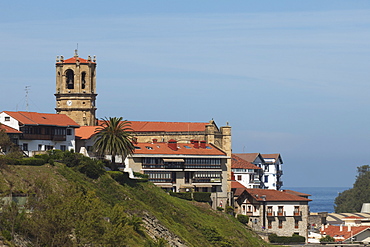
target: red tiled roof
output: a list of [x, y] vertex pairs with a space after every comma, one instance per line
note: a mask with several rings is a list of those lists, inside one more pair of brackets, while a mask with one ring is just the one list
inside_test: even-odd
[[0, 124], [0, 129], [6, 130], [4, 131], [9, 134], [15, 134], [13, 133], [19, 134], [23, 133], [22, 132], [11, 127], [4, 124]]
[[344, 219], [362, 219], [365, 217], [357, 216], [348, 216], [344, 217]]
[[21, 123], [19, 124], [30, 125], [50, 125], [64, 127], [79, 127], [79, 125], [74, 121], [66, 115], [62, 114], [50, 114], [46, 113], [28, 112], [23, 112], [19, 111], [17, 112], [5, 111], [3, 112], [7, 114], [15, 119]]
[[304, 193], [303, 193], [291, 190], [283, 190], [283, 192], [289, 193], [294, 195], [307, 197], [312, 195]]
[[[204, 132], [206, 127], [210, 123], [188, 122], [161, 122], [139, 121], [130, 121], [133, 132]], [[94, 134], [95, 130], [98, 126], [81, 126], [80, 128], [76, 130], [76, 137], [80, 139], [87, 139], [91, 138]], [[98, 125], [102, 124], [103, 122], [102, 120], [98, 120]]]
[[[353, 236], [355, 236], [366, 230], [370, 228], [370, 226], [351, 226], [350, 230], [348, 227], [349, 226], [342, 226], [328, 225], [328, 226], [323, 229], [320, 229], [321, 234], [329, 235], [330, 236], [336, 239], [334, 240], [337, 241], [344, 241], [351, 238]], [[342, 232], [341, 230], [340, 232], [341, 228], [342, 227]]]
[[75, 64], [78, 60], [81, 63], [96, 63], [92, 61], [89, 61], [85, 59], [78, 57], [71, 57], [73, 58], [66, 59], [62, 62], [57, 62], [57, 64], [62, 63], [70, 63]]
[[[134, 132], [204, 132], [206, 127], [209, 123], [205, 122], [166, 122], [144, 121], [129, 121]], [[99, 119], [98, 124], [99, 125], [104, 121], [100, 120]]]
[[[308, 202], [313, 200], [299, 196], [280, 191], [276, 190], [268, 189], [246, 189], [247, 193], [248, 193], [257, 201], [304, 201]], [[266, 196], [263, 200], [262, 196]]]
[[95, 130], [100, 126], [81, 126], [81, 127], [76, 129], [75, 132], [76, 139], [81, 139], [86, 140], [91, 138], [95, 133]]
[[246, 187], [237, 181], [233, 180], [231, 182], [231, 188], [236, 189], [237, 188], [241, 188], [246, 189]]
[[206, 148], [194, 148], [192, 144], [184, 143], [177, 143], [178, 150], [174, 150], [168, 147], [168, 143], [158, 142], [156, 143], [138, 143], [134, 145], [140, 149], [134, 149], [134, 154], [154, 154], [159, 155], [157, 154], [179, 155], [219, 155], [226, 156], [226, 153], [225, 153], [211, 144], [206, 144]]
[[234, 154], [232, 154], [231, 161], [231, 168], [234, 169], [262, 169], [257, 166], [241, 158]]
[[284, 163], [282, 161], [282, 159], [279, 153], [274, 153], [276, 154], [261, 154], [261, 156], [265, 159], [275, 159], [275, 161], [276, 163], [276, 160], [280, 160], [280, 163]]
[[243, 159], [247, 161], [252, 163], [253, 162], [255, 161], [260, 154], [258, 153], [235, 153], [234, 155], [238, 156], [238, 157]]

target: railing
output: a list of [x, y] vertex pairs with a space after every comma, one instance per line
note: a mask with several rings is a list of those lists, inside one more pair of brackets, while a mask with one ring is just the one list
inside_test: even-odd
[[34, 134], [23, 134], [21, 139], [26, 140], [47, 140], [60, 141], [64, 141], [66, 140], [66, 136], [64, 135], [52, 135]]
[[277, 216], [286, 216], [286, 211], [278, 211], [277, 214]]
[[267, 212], [267, 216], [270, 217], [274, 217], [275, 216], [275, 212]]
[[293, 214], [293, 216], [302, 216], [302, 211], [294, 211]]

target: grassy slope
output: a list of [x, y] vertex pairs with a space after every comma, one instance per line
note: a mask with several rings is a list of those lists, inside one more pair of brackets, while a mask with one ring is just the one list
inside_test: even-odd
[[[87, 179], [84, 175], [62, 165], [57, 165], [53, 167], [46, 165], [40, 167], [24, 166], [10, 166], [1, 169], [0, 188], [1, 191], [8, 191], [33, 192], [37, 190], [37, 183], [41, 180], [47, 179], [56, 185], [55, 189], [60, 190], [68, 184], [75, 183], [90, 190], [94, 190], [99, 197], [109, 204], [113, 205], [119, 202], [124, 204], [129, 213], [140, 215], [147, 213], [156, 217], [160, 222], [163, 225], [182, 239], [189, 246], [221, 246], [209, 241], [209, 237], [213, 232], [216, 237], [220, 237], [225, 242], [232, 243], [232, 246], [267, 246], [267, 244], [259, 239], [255, 234], [244, 227], [232, 217], [223, 213], [212, 210], [205, 204], [195, 203], [172, 197], [150, 183], [135, 183], [120, 185], [107, 174], [96, 180]], [[136, 233], [130, 233], [130, 240], [127, 241], [128, 246], [142, 246], [146, 238]]]

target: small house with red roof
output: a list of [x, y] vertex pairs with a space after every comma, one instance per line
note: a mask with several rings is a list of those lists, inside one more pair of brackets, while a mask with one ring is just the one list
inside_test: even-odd
[[232, 154], [231, 159], [231, 164], [232, 174], [233, 178], [247, 188], [263, 188], [263, 183], [262, 185], [261, 178], [263, 173], [261, 168], [245, 160], [234, 154]]
[[323, 237], [328, 235], [332, 237], [333, 237], [336, 242], [342, 242], [346, 243], [355, 242], [364, 242], [369, 243], [370, 241], [370, 226], [363, 226], [361, 225], [357, 226], [347, 225], [349, 226], [337, 225], [323, 225], [321, 229], [320, 228], [320, 232]]
[[249, 225], [254, 229], [258, 230], [262, 229], [276, 234], [280, 236], [292, 236], [292, 234], [297, 234], [303, 236], [307, 239], [308, 235], [307, 225], [308, 225], [309, 208], [308, 203], [310, 199], [295, 194], [271, 189], [245, 188], [242, 184], [237, 181], [232, 181], [232, 192], [234, 193], [235, 207], [236, 214], [248, 215], [250, 219]]
[[0, 122], [7, 130], [11, 134], [17, 135], [17, 138], [11, 138], [23, 151], [27, 156], [32, 156], [38, 152], [53, 149], [68, 150], [75, 149], [75, 129], [79, 127], [77, 123], [67, 116], [63, 114], [53, 114], [32, 112], [12, 111], [4, 111], [0, 113]]
[[201, 192], [210, 192], [214, 208], [221, 205], [225, 206], [228, 199], [228, 185], [227, 180], [228, 174], [227, 161], [230, 157], [223, 151], [214, 145], [202, 141], [192, 140], [186, 143], [185, 142], [179, 143], [176, 140], [172, 139], [167, 142], [135, 143], [135, 150], [133, 155], [129, 156], [126, 160], [126, 167], [130, 168], [135, 172], [140, 172], [149, 176], [149, 180], [159, 187], [168, 191], [179, 192], [186, 192], [190, 191]]

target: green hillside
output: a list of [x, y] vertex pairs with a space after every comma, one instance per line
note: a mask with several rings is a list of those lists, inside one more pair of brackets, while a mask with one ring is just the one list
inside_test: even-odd
[[146, 180], [132, 181], [125, 174], [118, 172], [104, 172], [97, 178], [88, 178], [82, 171], [89, 175], [82, 164], [70, 167], [61, 163], [50, 161], [51, 165], [49, 163], [37, 166], [29, 165], [1, 165], [0, 190], [5, 195], [12, 193], [16, 195], [28, 195], [29, 202], [25, 207], [27, 213], [17, 213], [14, 209], [15, 205], [4, 205], [0, 220], [3, 236], [10, 241], [13, 235], [15, 240], [27, 243], [34, 246], [268, 246], [258, 236], [240, 223], [232, 216], [211, 209], [208, 204], [188, 201], [170, 196]]

